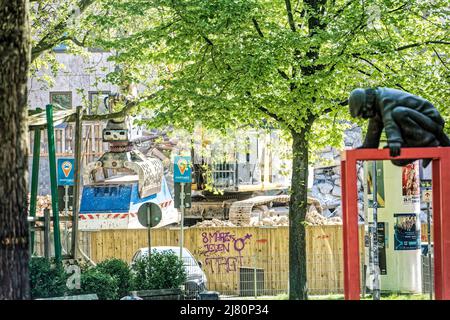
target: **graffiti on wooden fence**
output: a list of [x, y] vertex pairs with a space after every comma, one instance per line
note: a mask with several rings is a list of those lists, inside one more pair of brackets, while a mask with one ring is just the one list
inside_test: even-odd
[[242, 254], [246, 246], [251, 239], [253, 235], [248, 233], [241, 237], [237, 237], [233, 232], [214, 231], [216, 232], [205, 232], [201, 233], [203, 246], [199, 251], [199, 254], [205, 256], [205, 265], [209, 268], [212, 273], [228, 272], [236, 272], [242, 263]]

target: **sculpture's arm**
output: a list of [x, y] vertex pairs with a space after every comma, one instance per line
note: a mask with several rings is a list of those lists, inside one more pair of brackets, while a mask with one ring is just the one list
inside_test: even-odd
[[368, 128], [364, 142], [361, 148], [378, 148], [382, 131], [383, 129], [383, 124], [380, 120], [376, 118], [373, 118], [369, 120]]

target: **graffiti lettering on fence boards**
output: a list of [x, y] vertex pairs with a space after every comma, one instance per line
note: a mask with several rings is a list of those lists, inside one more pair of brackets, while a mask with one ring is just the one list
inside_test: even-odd
[[245, 236], [239, 237], [230, 232], [225, 232], [218, 231], [214, 232], [205, 232], [201, 233], [203, 245], [198, 254], [205, 256], [205, 265], [209, 267], [212, 273], [229, 272], [235, 272], [238, 270], [238, 266], [242, 264], [242, 253], [246, 245], [252, 237], [252, 235], [247, 233]]

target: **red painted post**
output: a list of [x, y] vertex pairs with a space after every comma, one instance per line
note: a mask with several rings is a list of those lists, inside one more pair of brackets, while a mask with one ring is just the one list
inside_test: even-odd
[[347, 203], [346, 179], [346, 161], [345, 159], [346, 155], [344, 151], [341, 155], [341, 198], [342, 208], [343, 230], [343, 259], [344, 275], [344, 296], [346, 300], [349, 299], [350, 294], [349, 290], [350, 284], [349, 273], [348, 260], [349, 262], [348, 255], [348, 249], [347, 244], [348, 234], [347, 230], [348, 222], [347, 216], [348, 218], [347, 206], [346, 201]]
[[442, 270], [441, 251], [441, 211], [443, 207], [441, 205], [441, 159], [435, 159], [432, 163], [432, 179], [433, 187], [432, 185], [433, 195], [432, 203], [433, 209], [432, 215], [433, 217], [433, 238], [434, 246], [433, 244], [434, 260], [434, 282], [435, 300], [442, 300], [442, 278], [441, 274]]
[[441, 201], [440, 224], [440, 252], [441, 256], [440, 259], [441, 267], [440, 271], [441, 275], [441, 299], [450, 300], [450, 213], [450, 148], [442, 148], [442, 157], [440, 161], [440, 190], [441, 196], [440, 203]]
[[344, 170], [346, 175], [345, 180], [345, 211], [345, 217], [343, 222], [343, 226], [345, 230], [344, 241], [344, 254], [346, 269], [346, 299], [353, 300], [360, 300], [360, 278], [359, 243], [358, 229], [357, 184], [356, 159], [353, 151], [347, 151], [344, 164], [345, 168]]

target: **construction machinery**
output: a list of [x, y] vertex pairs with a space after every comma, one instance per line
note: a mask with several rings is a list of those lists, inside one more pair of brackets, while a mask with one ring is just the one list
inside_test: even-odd
[[83, 174], [84, 185], [81, 200], [79, 216], [79, 230], [143, 228], [138, 220], [137, 213], [140, 207], [144, 204], [150, 202], [159, 206], [162, 212], [160, 221], [157, 221], [156, 228], [179, 222], [178, 212], [174, 207], [173, 199], [164, 176], [164, 169], [161, 160], [147, 157], [134, 146], [125, 119], [114, 120], [110, 119], [103, 131], [103, 141], [110, 144], [109, 151], [104, 153], [97, 161], [89, 163], [85, 168]]

